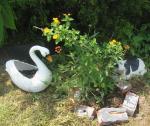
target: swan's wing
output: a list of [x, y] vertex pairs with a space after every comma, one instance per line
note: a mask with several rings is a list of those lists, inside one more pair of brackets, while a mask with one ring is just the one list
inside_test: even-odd
[[14, 63], [16, 67], [19, 71], [30, 70], [36, 70], [39, 69], [35, 66], [24, 62], [18, 61], [20, 60], [15, 60]]

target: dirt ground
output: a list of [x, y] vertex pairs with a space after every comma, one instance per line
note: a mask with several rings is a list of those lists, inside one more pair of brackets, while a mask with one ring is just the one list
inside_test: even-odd
[[140, 96], [139, 99], [139, 104], [137, 114], [135, 114], [135, 116], [130, 118], [129, 123], [128, 123], [125, 125], [123, 126], [149, 126], [150, 124], [150, 115], [149, 117], [150, 113], [150, 81], [149, 79], [145, 80], [141, 78], [137, 78], [131, 81], [131, 82], [133, 86], [133, 90], [132, 88], [133, 92], [134, 92], [138, 95]]
[[[76, 115], [68, 110], [68, 106], [66, 104], [66, 100], [55, 99], [55, 95], [51, 89], [51, 87], [49, 87], [46, 91], [39, 93], [28, 93], [21, 90], [12, 84], [8, 75], [4, 70], [5, 69], [0, 68], [0, 126], [96, 126], [97, 124], [97, 118], [93, 121], [89, 120], [90, 119], [84, 118], [84, 119], [76, 117]], [[130, 117], [128, 123], [119, 124], [119, 125], [126, 126], [149, 126], [150, 124], [150, 88], [149, 83], [150, 85], [149, 77], [148, 80], [137, 78], [136, 79], [131, 81], [131, 82], [133, 86], [133, 92], [134, 92], [140, 96], [139, 100], [139, 104], [138, 113], [134, 116], [136, 117]]]

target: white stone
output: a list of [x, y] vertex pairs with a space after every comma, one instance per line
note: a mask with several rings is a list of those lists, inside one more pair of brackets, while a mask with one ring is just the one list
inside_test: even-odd
[[87, 114], [90, 119], [94, 119], [95, 115], [95, 108], [91, 107], [87, 107], [86, 112], [87, 110]]
[[95, 115], [94, 117], [95, 108], [87, 106], [81, 105], [82, 106], [78, 106], [75, 110], [75, 114], [76, 112], [77, 116], [81, 117], [85, 117], [86, 116], [90, 118], [88, 119], [94, 119]]

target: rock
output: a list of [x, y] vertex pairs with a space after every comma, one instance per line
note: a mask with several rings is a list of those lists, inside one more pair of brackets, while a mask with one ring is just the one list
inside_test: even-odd
[[111, 124], [124, 122], [128, 121], [128, 116], [126, 112], [126, 109], [122, 108], [104, 108], [100, 109], [97, 113], [97, 116], [99, 125], [109, 125]]
[[91, 107], [87, 107], [86, 112], [87, 110], [87, 114], [89, 118], [90, 119], [94, 119], [94, 118], [96, 114], [95, 108]]
[[122, 107], [126, 109], [126, 111], [129, 116], [133, 116], [135, 111], [136, 110], [139, 99], [139, 96], [131, 92], [128, 92], [126, 95], [125, 99], [123, 103]]
[[75, 112], [77, 115], [77, 116], [81, 117], [88, 116], [90, 120], [91, 119], [94, 119], [95, 115], [96, 115], [95, 108], [87, 106], [81, 105], [77, 107], [76, 106]]
[[76, 112], [77, 116], [82, 117], [87, 116], [87, 110], [86, 112], [87, 106], [80, 105], [82, 106], [79, 106], [75, 108], [75, 114]]

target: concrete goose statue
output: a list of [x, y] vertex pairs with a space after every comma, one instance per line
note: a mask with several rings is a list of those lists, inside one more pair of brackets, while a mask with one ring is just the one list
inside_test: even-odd
[[[35, 51], [40, 51], [40, 52], [42, 56], [47, 58], [47, 60], [51, 61], [51, 58], [49, 54], [49, 50], [47, 48], [39, 46], [34, 46], [30, 48], [29, 54], [30, 56], [33, 61], [36, 65], [36, 66], [26, 63], [22, 62], [18, 60], [10, 60], [6, 62], [6, 70], [10, 76], [12, 81], [16, 86], [25, 91], [30, 92], [39, 92], [47, 88], [50, 83], [52, 79], [52, 74], [50, 70], [47, 67], [40, 59], [35, 53]], [[35, 71], [35, 74], [30, 79], [29, 77], [24, 75], [23, 72], [24, 71], [28, 71], [26, 72], [33, 71], [31, 72]]]

